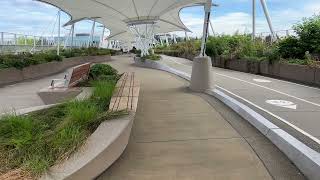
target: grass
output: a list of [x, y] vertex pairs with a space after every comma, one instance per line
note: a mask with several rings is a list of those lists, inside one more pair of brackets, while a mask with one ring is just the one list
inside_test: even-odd
[[0, 175], [19, 169], [23, 170], [34, 177], [38, 177], [50, 167], [58, 162], [66, 159], [79, 148], [90, 134], [92, 134], [100, 124], [104, 121], [124, 114], [124, 112], [108, 113], [107, 111], [115, 86], [115, 80], [113, 81], [96, 81], [92, 83], [93, 87], [93, 93], [92, 97], [86, 100], [69, 102], [47, 109], [20, 116], [14, 115], [5, 116], [0, 118]]

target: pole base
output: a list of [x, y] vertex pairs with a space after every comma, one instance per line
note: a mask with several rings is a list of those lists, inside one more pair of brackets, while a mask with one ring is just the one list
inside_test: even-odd
[[192, 72], [191, 76], [190, 89], [196, 92], [203, 92], [209, 89], [211, 89], [212, 83], [212, 73], [211, 69], [212, 67], [212, 63], [211, 58], [206, 56], [207, 57], [198, 57], [194, 58], [193, 63]]

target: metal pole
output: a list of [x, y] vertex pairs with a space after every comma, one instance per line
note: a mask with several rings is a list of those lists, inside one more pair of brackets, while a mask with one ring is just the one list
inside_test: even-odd
[[17, 36], [18, 35], [14, 34], [14, 45], [17, 45]]
[[165, 34], [166, 38], [166, 45], [169, 46], [169, 42], [167, 34]]
[[175, 44], [177, 43], [176, 37], [174, 33], [173, 35], [173, 39]]
[[57, 55], [60, 55], [60, 28], [61, 18], [60, 20], [61, 13], [59, 9], [58, 14], [58, 40], [57, 44], [58, 42], [57, 47]]
[[25, 47], [27, 44], [27, 36], [25, 34], [24, 43]]
[[1, 45], [4, 45], [4, 32], [1, 32]]
[[212, 33], [213, 37], [214, 36], [214, 32], [213, 25], [211, 21], [212, 20], [209, 20]]
[[256, 28], [256, 0], [252, 0], [252, 40], [255, 40]]
[[187, 32], [188, 31], [185, 31], [185, 36], [187, 42], [189, 39]]
[[105, 26], [103, 26], [102, 34], [101, 37], [101, 41], [99, 47], [101, 48], [103, 44], [104, 37], [105, 31]]
[[271, 20], [267, 6], [266, 1], [264, 0], [260, 0], [262, 6], [264, 11], [265, 16], [267, 20], [271, 34], [271, 39], [272, 41], [276, 38], [272, 24]]
[[71, 46], [70, 44], [72, 50], [73, 47], [74, 41], [74, 28], [75, 24], [72, 24], [71, 29]]
[[36, 37], [34, 35], [33, 40], [33, 48], [35, 49], [33, 49], [35, 52], [36, 44]]
[[207, 0], [207, 2], [204, 7], [205, 13], [204, 23], [203, 28], [203, 35], [202, 39], [201, 48], [200, 57], [201, 55], [203, 57], [207, 55], [205, 54], [206, 48], [206, 44], [208, 36], [208, 29], [210, 16], [211, 12], [212, 0]]
[[88, 45], [90, 44], [93, 45], [93, 39], [95, 28], [96, 18], [95, 20], [94, 18], [93, 23], [90, 36], [90, 43]]

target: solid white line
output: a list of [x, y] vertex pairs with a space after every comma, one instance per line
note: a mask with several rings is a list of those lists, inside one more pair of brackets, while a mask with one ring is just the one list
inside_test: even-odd
[[300, 128], [284, 119], [263, 108], [259, 106], [236, 94], [232, 93], [232, 92], [217, 85], [215, 86], [220, 89], [221, 89], [226, 92], [227, 92], [232, 95], [240, 99], [257, 108], [269, 114], [278, 119], [284, 123], [288, 125], [304, 135], [308, 137], [317, 143], [320, 144], [320, 140], [317, 138], [306, 132]]
[[320, 104], [315, 103], [301, 98], [285, 93], [271, 88], [261, 85], [247, 81], [241, 79], [226, 75], [218, 73], [215, 73], [215, 74], [225, 77], [236, 80], [250, 84], [256, 86], [267, 89], [274, 92], [296, 99], [307, 103], [320, 107]]

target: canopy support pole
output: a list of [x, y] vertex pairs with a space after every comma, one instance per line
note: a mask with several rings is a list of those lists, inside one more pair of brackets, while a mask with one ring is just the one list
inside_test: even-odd
[[206, 2], [204, 9], [205, 11], [205, 15], [203, 29], [203, 34], [201, 46], [200, 56], [202, 56], [202, 57], [206, 56], [205, 52], [206, 48], [206, 44], [208, 36], [208, 29], [210, 17], [211, 11], [212, 2], [211, 0], [207, 0], [207, 4]]
[[256, 0], [252, 0], [252, 38], [253, 42], [255, 40], [256, 30]]
[[71, 42], [70, 46], [72, 50], [74, 43], [74, 28], [75, 24], [72, 24], [71, 29]]
[[59, 57], [60, 53], [60, 33], [61, 19], [61, 12], [59, 8], [58, 13], [58, 38], [57, 42], [58, 40], [57, 45], [57, 54]]
[[93, 38], [95, 30], [95, 26], [96, 20], [95, 18], [93, 21], [90, 37], [90, 42], [88, 43], [88, 47], [91, 46], [93, 46]]
[[169, 42], [167, 34], [165, 34], [166, 40], [166, 45], [169, 46]]
[[205, 55], [206, 48], [206, 44], [208, 36], [208, 29], [210, 17], [212, 2], [211, 0], [207, 0], [207, 2], [204, 7], [205, 13], [204, 23], [203, 28], [203, 34], [201, 46], [201, 51], [200, 55], [193, 60], [192, 72], [191, 76], [190, 89], [196, 92], [204, 92], [209, 89], [211, 89], [212, 83], [212, 70], [211, 72], [212, 65], [211, 58]]
[[100, 49], [102, 47], [104, 38], [105, 30], [105, 26], [103, 26], [103, 28], [101, 36], [101, 41], [99, 45]]
[[276, 38], [275, 33], [273, 28], [271, 19], [269, 13], [266, 2], [265, 0], [260, 0], [261, 4], [263, 8], [264, 13], [268, 23], [271, 34], [271, 41], [273, 42]]

